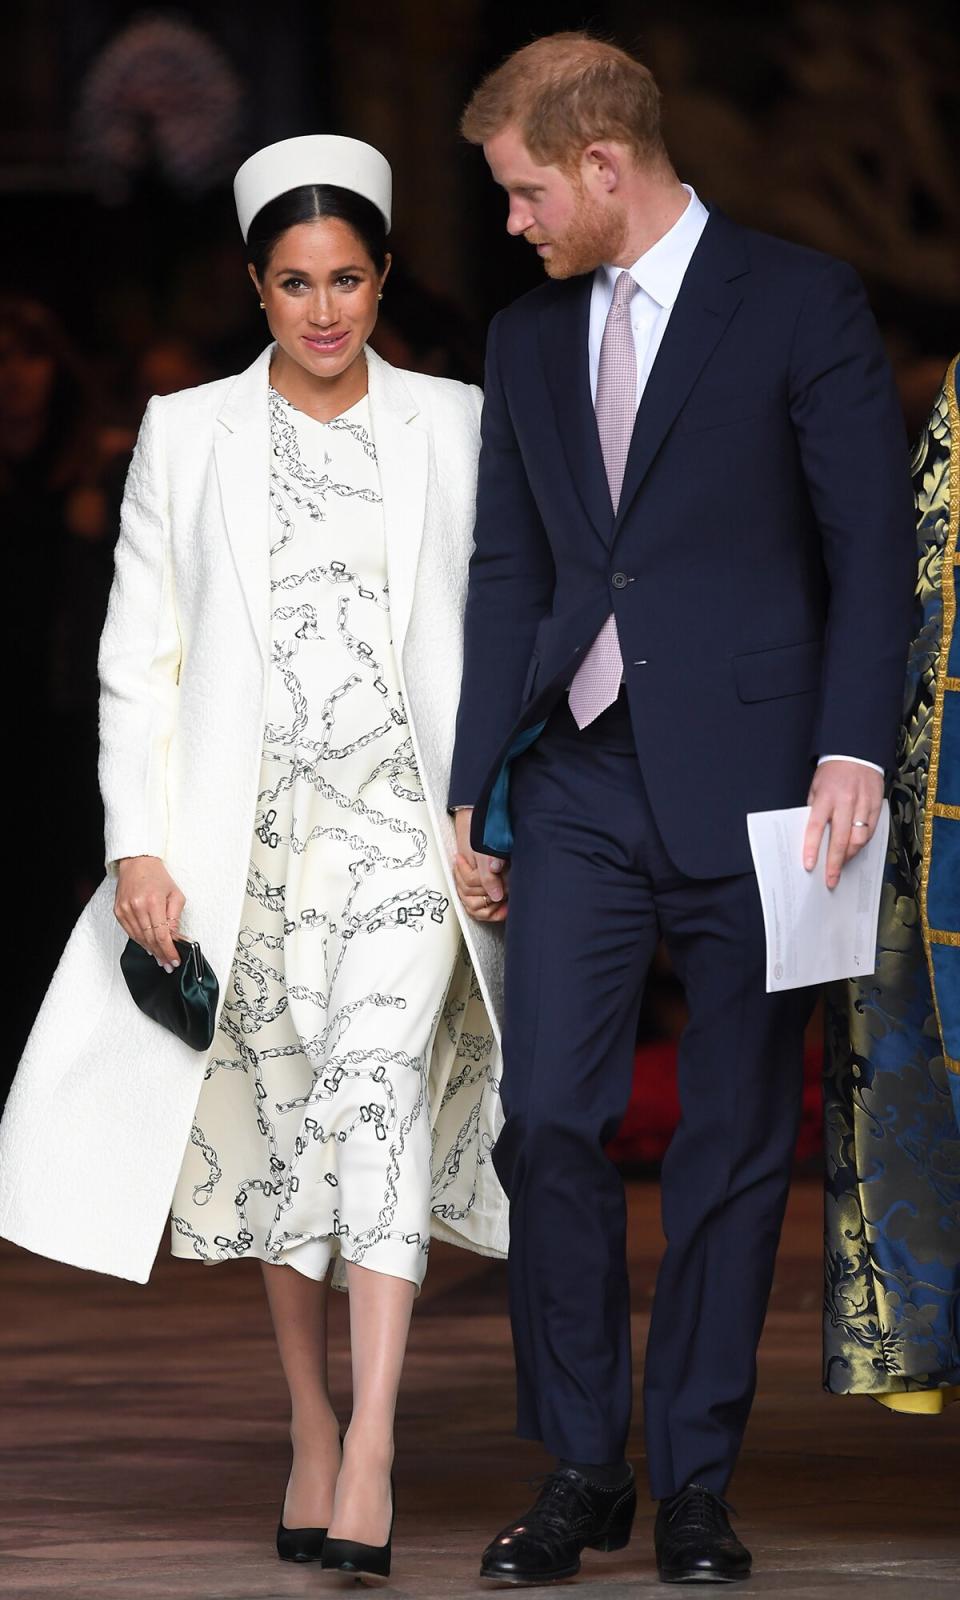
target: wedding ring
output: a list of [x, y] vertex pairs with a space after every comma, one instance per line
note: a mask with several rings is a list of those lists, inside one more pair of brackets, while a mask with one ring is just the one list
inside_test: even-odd
[[869, 826], [868, 822], [861, 820], [854, 820], [852, 825], [856, 828], [865, 828]]

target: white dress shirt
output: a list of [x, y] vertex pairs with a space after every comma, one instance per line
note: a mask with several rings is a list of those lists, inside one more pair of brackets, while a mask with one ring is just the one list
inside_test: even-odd
[[[708, 221], [709, 213], [692, 188], [684, 183], [689, 199], [684, 212], [669, 230], [631, 266], [625, 269], [604, 263], [596, 269], [591, 292], [588, 343], [589, 371], [592, 397], [595, 405], [601, 344], [617, 278], [622, 270], [627, 270], [639, 286], [630, 303], [631, 323], [636, 354], [637, 380], [636, 405], [640, 403], [685, 274]], [[849, 760], [883, 774], [883, 769], [871, 762], [858, 758], [826, 754], [818, 761]]]
[[[690, 197], [686, 209], [674, 225], [627, 270], [639, 286], [630, 303], [631, 322], [636, 354], [637, 376], [637, 406], [639, 404], [685, 274], [708, 220], [709, 212], [689, 186], [683, 185]], [[596, 269], [591, 294], [589, 329], [589, 366], [592, 397], [595, 404], [601, 343], [616, 281], [623, 269], [605, 264]]]

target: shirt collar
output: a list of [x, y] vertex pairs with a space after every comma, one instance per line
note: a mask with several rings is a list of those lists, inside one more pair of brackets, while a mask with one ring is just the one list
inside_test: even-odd
[[[691, 187], [684, 184], [689, 200], [686, 208], [675, 224], [628, 269], [637, 284], [662, 308], [672, 307], [678, 295], [684, 276], [707, 221], [708, 212]], [[604, 263], [601, 269], [606, 278], [607, 286], [611, 295], [622, 268]]]

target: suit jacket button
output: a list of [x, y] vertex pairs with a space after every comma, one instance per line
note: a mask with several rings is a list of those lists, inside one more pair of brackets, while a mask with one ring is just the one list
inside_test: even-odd
[[613, 587], [619, 590], [625, 588], [630, 581], [626, 574], [619, 572], [615, 572], [611, 580]]

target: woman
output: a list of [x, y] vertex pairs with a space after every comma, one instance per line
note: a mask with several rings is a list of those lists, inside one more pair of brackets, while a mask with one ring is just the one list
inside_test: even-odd
[[[461, 914], [452, 879], [453, 836], [445, 796], [460, 675], [461, 618], [472, 526], [480, 393], [457, 383], [394, 370], [367, 349], [389, 268], [390, 168], [378, 152], [353, 140], [309, 136], [265, 148], [243, 165], [234, 184], [251, 274], [275, 342], [242, 376], [150, 401], [128, 478], [115, 580], [101, 651], [103, 784], [109, 875], [77, 928], [27, 1047], [0, 1137], [0, 1232], [56, 1259], [145, 1281], [173, 1198], [173, 1252], [203, 1262], [259, 1257], [291, 1398], [293, 1463], [277, 1539], [281, 1556], [382, 1573], [389, 1571], [394, 1409], [412, 1302], [425, 1272], [429, 1233], [500, 1255], [506, 1250], [505, 1205], [488, 1156], [498, 1129], [498, 1051], [493, 1014], [501, 976], [496, 930]], [[225, 997], [212, 1050], [198, 1056], [135, 1009], [117, 965], [127, 935], [172, 969], [180, 929], [200, 941]], [[349, 1289], [355, 1403], [342, 1449], [325, 1381], [326, 1279], [332, 1264]]]
[[960, 427], [955, 359], [916, 449], [913, 466], [918, 518], [917, 630], [910, 656], [898, 765], [891, 793], [892, 826], [883, 888], [876, 973], [834, 988], [828, 1003], [826, 1102], [827, 1169], [825, 1347], [825, 1385], [831, 1392], [869, 1395], [895, 1411], [936, 1414], [960, 1394], [960, 687], [960, 622], [957, 618]]

